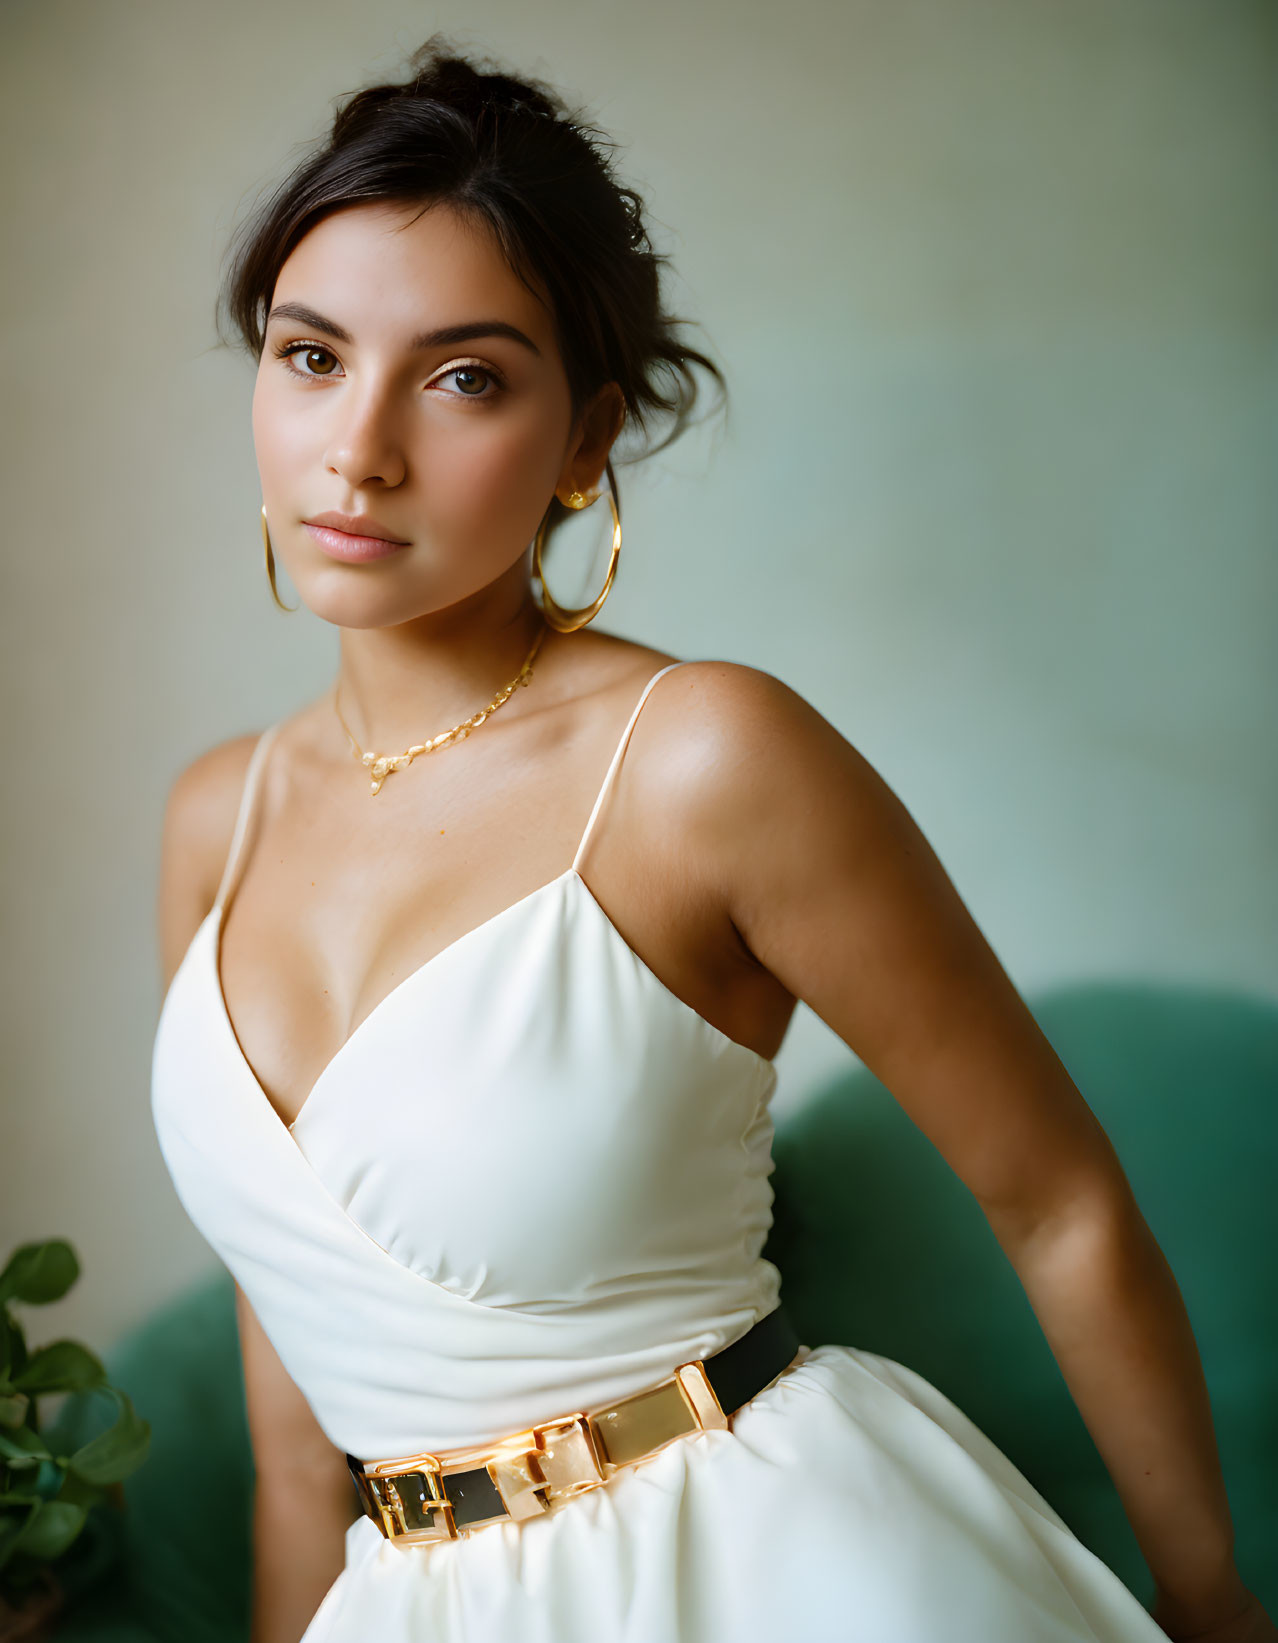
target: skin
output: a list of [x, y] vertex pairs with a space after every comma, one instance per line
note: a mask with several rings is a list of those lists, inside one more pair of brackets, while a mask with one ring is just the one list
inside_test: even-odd
[[[1159, 1588], [1156, 1616], [1172, 1638], [1216, 1643], [1273, 1643], [1278, 1633], [1240, 1582], [1201, 1366], [1180, 1295], [1107, 1140], [902, 803], [840, 733], [781, 681], [748, 666], [698, 660], [659, 682], [646, 704], [580, 870], [620, 935], [669, 989], [728, 1035], [771, 1058], [802, 998], [888, 1087], [975, 1195], [1020, 1278], [1118, 1490]], [[342, 210], [310, 230], [281, 269], [271, 307], [297, 303], [342, 327], [345, 340], [298, 318], [271, 318], [253, 398], [253, 433], [274, 550], [304, 605], [338, 631], [340, 704], [362, 747], [395, 753], [467, 718], [515, 675], [539, 627], [526, 551], [553, 493], [594, 492], [623, 415], [615, 383], [574, 410], [551, 311], [509, 268], [486, 230], [440, 205], [423, 212], [382, 204]], [[398, 982], [464, 933], [566, 870], [623, 726], [646, 680], [672, 656], [603, 631], [597, 619], [587, 630], [545, 637], [531, 680], [470, 737], [389, 776], [375, 802], [325, 694], [287, 719], [270, 754], [255, 837], [224, 921], [219, 972], [229, 1018], [265, 1099], [290, 1123], [335, 1051]], [[346, 1471], [240, 1292], [237, 1303], [257, 1479], [253, 1643], [292, 1643], [339, 1572], [354, 1500]], [[216, 895], [254, 736], [212, 748], [176, 780], [166, 808], [159, 909], [165, 987]], [[370, 514], [411, 545], [387, 560], [350, 566], [324, 556], [301, 522], [324, 509]], [[494, 318], [520, 329], [538, 350], [502, 335], [409, 349], [424, 330]]]

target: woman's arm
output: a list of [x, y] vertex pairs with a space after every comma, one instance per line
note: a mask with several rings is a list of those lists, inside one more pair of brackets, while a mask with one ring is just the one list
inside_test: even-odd
[[[752, 954], [841, 1037], [888, 1089], [974, 1194], [1020, 1277], [1068, 1385], [1112, 1477], [1159, 1590], [1158, 1619], [1175, 1639], [1222, 1625], [1249, 1602], [1233, 1560], [1233, 1534], [1201, 1365], [1181, 1296], [1103, 1130], [1002, 968], [905, 806], [856, 750], [805, 701], [770, 675], [730, 664], [704, 663], [672, 675], [668, 710], [698, 735], [700, 772], [680, 800], [700, 858], [716, 864], [718, 894]], [[1252, 1637], [1278, 1636], [1262, 1617]]]
[[[242, 1291], [236, 1286], [236, 1308], [250, 1434], [256, 1473], [254, 1505], [252, 1643], [296, 1643], [344, 1564], [344, 1533], [359, 1509], [344, 1457], [329, 1441], [268, 1340]], [[193, 935], [211, 907], [228, 849], [246, 768], [256, 737], [248, 736], [219, 745], [191, 764], [173, 783], [164, 814], [157, 914], [163, 988], [167, 988]]]
[[251, 1643], [297, 1643], [344, 1564], [344, 1533], [359, 1511], [346, 1460], [320, 1429], [311, 1409], [282, 1364], [237, 1283], [236, 1304], [249, 1425], [256, 1471], [253, 1523], [253, 1583]]

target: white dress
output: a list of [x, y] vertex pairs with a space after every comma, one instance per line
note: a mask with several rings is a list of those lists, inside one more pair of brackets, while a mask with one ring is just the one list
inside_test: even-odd
[[[153, 1050], [152, 1107], [161, 1150], [188, 1215], [242, 1287], [284, 1364], [337, 1450], [376, 1460], [473, 1445], [633, 1393], [726, 1346], [779, 1303], [780, 1272], [760, 1254], [771, 1223], [774, 1064], [714, 1026], [666, 987], [619, 935], [578, 869], [648, 691], [676, 662], [650, 678], [619, 741], [571, 867], [448, 945], [395, 986], [328, 1063], [290, 1129], [266, 1099], [235, 1039], [218, 978], [219, 929], [252, 829], [259, 779], [277, 724], [263, 734], [252, 756], [223, 881], [166, 994]], [[819, 1344], [736, 1413], [730, 1430], [692, 1434], [537, 1518], [492, 1524], [456, 1540], [402, 1547], [362, 1515], [347, 1530], [344, 1568], [314, 1614], [303, 1643], [660, 1643], [1155, 1643], [1165, 1637], [1139, 1602], [950, 1399], [906, 1366], [849, 1345]]]

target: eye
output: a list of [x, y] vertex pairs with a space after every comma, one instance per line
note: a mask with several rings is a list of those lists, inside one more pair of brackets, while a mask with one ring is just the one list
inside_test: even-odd
[[451, 378], [455, 381], [458, 391], [450, 396], [477, 399], [489, 399], [495, 397], [503, 385], [496, 372], [488, 367], [473, 362], [451, 367], [434, 380], [432, 387]]
[[[308, 342], [298, 342], [278, 347], [275, 351], [277, 356], [291, 373], [303, 377], [327, 377], [335, 374], [332, 369], [324, 370], [311, 369], [310, 364], [318, 357], [329, 360], [334, 367], [337, 363], [334, 355], [325, 346]], [[303, 356], [309, 368], [301, 370], [292, 361], [294, 356]]]

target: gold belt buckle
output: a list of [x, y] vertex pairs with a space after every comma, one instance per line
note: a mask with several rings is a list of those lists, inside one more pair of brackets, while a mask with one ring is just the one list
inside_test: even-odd
[[599, 1486], [606, 1481], [612, 1470], [600, 1444], [591, 1417], [583, 1411], [536, 1425], [528, 1431], [533, 1443], [487, 1462], [487, 1469], [512, 1519], [519, 1520], [543, 1514], [554, 1502]]
[[396, 1461], [375, 1463], [372, 1471], [364, 1471], [356, 1476], [357, 1488], [366, 1511], [381, 1526], [386, 1538], [410, 1544], [458, 1538], [451, 1504], [443, 1490], [441, 1464], [435, 1456], [424, 1453]]

